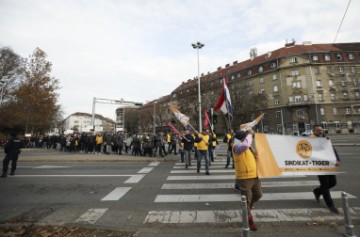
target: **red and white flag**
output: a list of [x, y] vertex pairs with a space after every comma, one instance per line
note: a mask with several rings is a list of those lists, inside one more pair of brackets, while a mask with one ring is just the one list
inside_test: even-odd
[[232, 106], [231, 102], [230, 93], [227, 84], [225, 76], [223, 72], [223, 88], [222, 93], [219, 99], [217, 104], [214, 108], [215, 112], [217, 110], [221, 110], [224, 114], [232, 116], [233, 114]]

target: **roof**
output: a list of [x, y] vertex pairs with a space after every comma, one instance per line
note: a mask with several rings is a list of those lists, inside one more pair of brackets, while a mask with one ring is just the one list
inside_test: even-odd
[[[92, 114], [81, 112], [76, 112], [70, 115], [65, 119], [63, 120], [65, 120], [72, 116], [77, 116], [92, 117]], [[99, 114], [95, 114], [95, 118], [97, 118], [101, 120], [103, 120], [110, 123], [114, 123], [114, 121], [112, 119], [108, 118], [105, 117]]]
[[[287, 44], [283, 47], [258, 56], [252, 59], [249, 59], [242, 62], [237, 63], [237, 61], [234, 62], [233, 65], [227, 64], [225, 68], [219, 67], [218, 70], [211, 73], [209, 72], [205, 75], [202, 74], [201, 81], [206, 81], [214, 79], [214, 75], [215, 76], [221, 73], [223, 69], [228, 70], [235, 72], [240, 71], [245, 69], [249, 69], [255, 66], [263, 64], [267, 62], [275, 61], [282, 58], [286, 58], [299, 55], [316, 53], [347, 52], [360, 52], [360, 43], [356, 42], [352, 43], [325, 44], [313, 44], [309, 43], [299, 44], [291, 43]], [[197, 79], [194, 78], [184, 82], [173, 91], [173, 93], [191, 87], [195, 84], [197, 84]]]

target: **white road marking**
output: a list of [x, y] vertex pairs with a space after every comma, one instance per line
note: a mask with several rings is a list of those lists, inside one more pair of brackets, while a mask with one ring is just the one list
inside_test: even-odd
[[[211, 162], [211, 164], [218, 165], [224, 165], [224, 166], [226, 165], [226, 161], [213, 161], [215, 162]], [[175, 163], [175, 166], [181, 166], [179, 165], [185, 166], [185, 163], [177, 162], [179, 163]], [[196, 166], [197, 161], [195, 160], [191, 162], [193, 163], [191, 164], [195, 164]], [[202, 164], [205, 162], [203, 158], [202, 160]]]
[[[162, 189], [182, 189], [180, 190], [187, 189], [229, 189], [234, 188], [234, 182], [230, 183], [169, 183], [163, 184]], [[314, 186], [319, 185], [319, 181], [315, 180], [310, 180], [312, 181], [290, 181], [268, 182], [262, 182], [261, 185], [263, 188], [272, 187], [289, 187], [310, 186]]]
[[98, 219], [102, 217], [104, 213], [109, 209], [107, 208], [100, 208], [98, 209], [90, 209], [77, 219], [75, 222], [78, 223], [94, 224]]
[[[202, 223], [217, 223], [221, 224], [242, 222], [241, 210], [222, 210], [192, 211], [173, 211], [167, 210], [165, 211], [150, 211], [145, 219], [143, 223], [155, 223], [174, 224], [179, 223], [179, 224]], [[257, 210], [253, 210], [252, 214], [256, 222], [277, 222], [284, 221], [288, 222], [299, 221], [315, 221], [320, 217], [325, 220], [342, 220], [344, 215], [337, 215], [333, 214], [326, 208], [308, 208], [306, 209], [277, 209]], [[350, 208], [350, 212], [353, 219], [359, 219], [360, 208]], [[340, 213], [344, 212], [339, 208]]]
[[[201, 174], [194, 176], [169, 176], [168, 175], [167, 180], [175, 181], [194, 180], [233, 180], [235, 179], [235, 175], [204, 175], [204, 171], [202, 169], [200, 173]], [[308, 177], [304, 175], [295, 175], [293, 176], [283, 176], [267, 178], [261, 178], [261, 180], [277, 179], [284, 178], [299, 178]], [[212, 171], [213, 170], [210, 170], [210, 174]]]
[[11, 177], [125, 177], [138, 176], [136, 175], [16, 175], [14, 176]]
[[155, 168], [153, 167], [145, 167], [136, 173], [141, 174], [146, 174], [150, 172]]
[[128, 179], [123, 183], [136, 183], [140, 182], [145, 175], [133, 175]]
[[[223, 165], [211, 165], [210, 167], [211, 171], [213, 169], [224, 169], [225, 166]], [[196, 164], [197, 163], [193, 164], [191, 165], [193, 166], [189, 166], [187, 170], [195, 170], [197, 169]], [[184, 164], [180, 166], [174, 166], [173, 169], [185, 169], [185, 164]], [[231, 167], [230, 165], [229, 167]]]
[[60, 166], [46, 165], [43, 165], [34, 167], [32, 168], [36, 169], [49, 169], [64, 168], [68, 168], [71, 166]]
[[[170, 203], [179, 202], [177, 203], [186, 202], [240, 202], [241, 198], [240, 194], [214, 194], [194, 195], [190, 194], [188, 195], [157, 195], [154, 202], [161, 203]], [[312, 192], [293, 192], [291, 193], [266, 193], [262, 195], [261, 201], [270, 201], [291, 200], [311, 200], [315, 198]], [[335, 191], [331, 193], [333, 198], [334, 199], [341, 199], [341, 191]], [[349, 194], [348, 197], [351, 198], [357, 198], [354, 196]]]
[[153, 162], [149, 163], [149, 166], [153, 166], [154, 167], [159, 165], [161, 163], [159, 162]]
[[131, 188], [132, 187], [118, 187], [108, 194], [108, 195], [101, 199], [101, 201], [116, 201], [118, 200], [128, 192]]
[[[191, 173], [193, 174], [197, 172], [194, 170], [173, 170], [169, 173], [174, 174], [181, 174]], [[234, 173], [235, 171], [230, 169], [214, 170], [211, 169], [210, 172], [213, 173]]]

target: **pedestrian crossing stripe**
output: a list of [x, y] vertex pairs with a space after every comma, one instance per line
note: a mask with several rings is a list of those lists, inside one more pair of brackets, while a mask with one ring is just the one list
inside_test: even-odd
[[93, 224], [100, 218], [101, 218], [108, 209], [109, 208], [100, 208], [96, 209], [90, 209], [82, 215], [76, 220], [74, 221], [77, 223], [89, 224]]
[[136, 173], [141, 174], [146, 174], [150, 172], [155, 168], [153, 167], [145, 167]]
[[[205, 194], [199, 195], [193, 194], [183, 195], [185, 194], [175, 195], [157, 195], [154, 201], [156, 203], [175, 203], [195, 202], [193, 203], [202, 202], [240, 202], [241, 198], [240, 192], [239, 194]], [[264, 193], [260, 201], [271, 201], [292, 200], [313, 200], [315, 195], [311, 192], [290, 192], [286, 193]], [[341, 199], [341, 191], [335, 191], [331, 193], [333, 199]], [[356, 197], [348, 193], [348, 198], [356, 198]]]
[[[234, 182], [230, 183], [167, 183], [163, 184], [162, 189], [178, 189], [182, 190], [187, 189], [230, 189], [234, 188]], [[319, 181], [315, 180], [305, 181], [307, 180], [302, 180], [300, 181], [290, 181], [268, 182], [262, 182], [261, 185], [262, 188], [275, 187], [291, 187], [310, 186], [315, 186], [319, 185]]]
[[[183, 210], [185, 211], [174, 211], [166, 210], [164, 211], [150, 211], [143, 222], [144, 223], [182, 224], [211, 223], [221, 224], [242, 222], [242, 214], [240, 210], [209, 210], [201, 211], [197, 210], [191, 211]], [[341, 214], [337, 215], [332, 213], [326, 208], [309, 208], [307, 209], [276, 209], [252, 210], [252, 214], [255, 222], [279, 222], [308, 221], [318, 221], [320, 218], [324, 220], [343, 220], [343, 211], [340, 207], [339, 211]], [[350, 209], [351, 219], [360, 219], [360, 208], [355, 207]]]
[[[211, 171], [213, 169], [224, 169], [225, 166], [223, 165], [213, 165], [213, 163], [210, 167]], [[190, 166], [186, 169], [189, 170], [196, 170], [197, 168], [196, 164], [192, 164], [192, 166]], [[173, 169], [185, 169], [185, 164], [180, 165], [182, 166], [174, 166]]]
[[[169, 181], [176, 181], [195, 180], [235, 180], [235, 175], [208, 175], [200, 174], [202, 175], [189, 176], [191, 175], [185, 176], [168, 176], [167, 179]], [[273, 177], [270, 179], [289, 178], [300, 178], [307, 177], [303, 175], [301, 176], [295, 176], [277, 177]], [[266, 179], [262, 179], [262, 180], [266, 180], [271, 178], [267, 178]]]
[[[193, 174], [197, 172], [194, 170], [173, 170], [169, 173], [174, 174], [187, 174], [185, 173]], [[231, 169], [224, 169], [220, 170], [211, 170], [211, 173], [235, 173], [235, 171]]]
[[111, 192], [103, 198], [102, 197], [101, 201], [116, 201], [118, 200], [126, 194], [131, 188], [132, 187], [117, 187]]

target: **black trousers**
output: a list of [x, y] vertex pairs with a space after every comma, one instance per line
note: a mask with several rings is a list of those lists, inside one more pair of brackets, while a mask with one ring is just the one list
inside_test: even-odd
[[337, 181], [336, 180], [336, 176], [334, 175], [319, 175], [318, 178], [320, 182], [320, 187], [319, 187], [313, 190], [316, 195], [323, 195], [324, 200], [327, 206], [330, 207], [334, 206], [334, 203], [330, 193], [330, 189], [335, 186], [336, 186]]
[[14, 157], [5, 156], [4, 160], [3, 161], [3, 174], [7, 174], [10, 161], [11, 161], [11, 172], [15, 172], [17, 164], [18, 156], [16, 157], [12, 156]]

